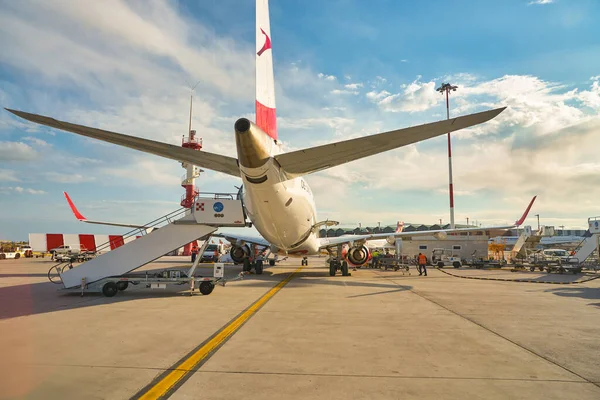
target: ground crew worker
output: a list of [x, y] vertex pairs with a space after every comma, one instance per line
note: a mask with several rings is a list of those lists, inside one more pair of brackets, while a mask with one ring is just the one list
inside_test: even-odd
[[419, 253], [418, 258], [418, 265], [419, 273], [420, 277], [424, 273], [425, 276], [427, 276], [427, 272], [426, 267], [427, 259], [425, 255], [421, 253]]
[[195, 243], [192, 247], [191, 252], [191, 259], [192, 263], [194, 263], [198, 254], [199, 250], [196, 244]]

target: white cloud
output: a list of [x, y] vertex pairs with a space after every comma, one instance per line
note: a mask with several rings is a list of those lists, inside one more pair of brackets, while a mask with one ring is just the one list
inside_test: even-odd
[[344, 86], [346, 89], [355, 90], [363, 87], [363, 84], [361, 83], [353, 83], [349, 84], [345, 84]]
[[21, 142], [0, 142], [0, 161], [27, 161], [35, 159], [37, 157], [37, 153], [32, 147], [25, 143]]
[[416, 80], [407, 85], [402, 86], [403, 92], [393, 95], [381, 96], [382, 92], [378, 94], [374, 92], [368, 92], [367, 98], [381, 107], [384, 111], [399, 112], [418, 112], [427, 110], [441, 101], [439, 94], [435, 90], [435, 82], [420, 82], [420, 75]]
[[47, 194], [47, 192], [43, 190], [38, 190], [30, 188], [25, 188], [18, 186], [14, 187], [0, 187], [0, 193], [10, 193], [15, 192], [20, 194], [24, 193], [36, 195], [45, 194]]
[[550, 4], [554, 2], [554, 0], [533, 0], [528, 3], [528, 5], [539, 5]]
[[376, 91], [371, 91], [366, 94], [367, 99], [375, 103], [380, 102], [378, 101], [384, 98], [385, 98], [390, 95], [390, 92], [386, 91], [387, 90], [383, 90], [378, 92]]
[[88, 182], [93, 181], [97, 178], [90, 176], [85, 176], [78, 173], [70, 173], [48, 172], [43, 173], [46, 180], [57, 183], [74, 184]]
[[323, 79], [327, 81], [335, 81], [338, 79], [334, 76], [332, 75], [322, 74], [324, 73], [319, 73], [318, 76], [321, 79]]
[[13, 170], [1, 169], [0, 170], [0, 183], [1, 181], [8, 182], [17, 182], [21, 180], [17, 177], [17, 172]]
[[330, 92], [330, 93], [336, 95], [349, 95], [347, 94], [354, 95], [358, 95], [359, 93], [358, 91], [354, 90], [345, 90], [335, 89]]
[[34, 137], [28, 136], [21, 138], [26, 141], [27, 141], [32, 144], [39, 147], [48, 147], [52, 145], [41, 139]]

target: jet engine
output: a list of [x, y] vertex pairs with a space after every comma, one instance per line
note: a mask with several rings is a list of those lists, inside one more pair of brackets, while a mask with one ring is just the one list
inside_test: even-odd
[[245, 244], [241, 246], [239, 245], [233, 245], [230, 250], [230, 255], [233, 262], [237, 264], [241, 264], [243, 261], [245, 257], [250, 255], [250, 249], [247, 244], [246, 246]]
[[346, 254], [346, 258], [349, 263], [356, 266], [360, 266], [364, 264], [370, 260], [371, 256], [369, 249], [364, 245], [357, 245], [349, 248]]
[[396, 238], [393, 236], [390, 236], [386, 237], [386, 242], [391, 245], [395, 245], [396, 241]]
[[445, 240], [447, 237], [448, 236], [446, 232], [439, 232], [434, 234], [434, 237], [439, 240]]

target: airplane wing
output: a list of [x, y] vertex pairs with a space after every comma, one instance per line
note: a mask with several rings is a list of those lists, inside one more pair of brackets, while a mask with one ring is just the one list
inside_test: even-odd
[[272, 245], [267, 241], [261, 237], [241, 235], [232, 233], [215, 233], [210, 236], [215, 237], [222, 237], [231, 243], [234, 244], [241, 242], [259, 245], [269, 247]]
[[134, 228], [139, 228], [145, 229], [147, 228], [143, 225], [130, 224], [122, 223], [109, 222], [101, 221], [97, 221], [89, 220], [82, 215], [76, 207], [67, 192], [63, 192], [64, 195], [71, 209], [77, 220], [88, 223], [95, 224], [114, 226]]
[[414, 143], [485, 122], [493, 118], [503, 111], [505, 107], [451, 119], [422, 125], [363, 137], [344, 141], [276, 155], [275, 158], [290, 179], [346, 163], [355, 160]]
[[400, 238], [420, 236], [436, 236], [442, 239], [447, 235], [452, 234], [456, 234], [487, 231], [504, 231], [518, 227], [523, 224], [537, 196], [534, 196], [522, 216], [514, 224], [505, 226], [479, 227], [460, 228], [406, 232], [404, 231], [393, 233], [385, 233], [358, 235], [353, 235], [334, 237], [319, 238], [320, 242], [320, 248], [324, 249], [333, 247], [342, 244], [357, 242], [361, 242], [376, 239]]
[[40, 124], [111, 143], [175, 160], [185, 162], [205, 168], [238, 177], [240, 176], [237, 159], [204, 151], [198, 151], [152, 140], [122, 134], [70, 123], [54, 119], [49, 117], [6, 108], [4, 109], [24, 119]]

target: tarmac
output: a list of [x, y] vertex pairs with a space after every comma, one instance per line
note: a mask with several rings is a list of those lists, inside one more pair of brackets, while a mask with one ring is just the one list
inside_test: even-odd
[[[111, 399], [156, 398], [186, 399], [307, 399], [600, 399], [600, 279], [575, 284], [587, 278], [581, 275], [560, 275], [500, 270], [446, 269], [452, 276], [431, 268], [427, 277], [395, 271], [360, 269], [348, 277], [329, 277], [322, 258], [315, 257], [300, 271], [300, 259], [291, 259], [266, 269], [264, 274], [218, 286], [209, 296], [190, 296], [185, 287], [157, 291], [133, 286], [109, 299], [99, 294], [65, 294], [56, 291], [60, 286], [47, 282], [46, 272], [54, 264], [47, 259], [2, 260], [0, 266], [0, 399]], [[186, 258], [164, 257], [145, 269], [161, 269], [190, 264]], [[566, 284], [464, 279], [456, 276], [562, 282]], [[226, 276], [234, 278], [240, 271], [240, 267], [226, 266]], [[206, 276], [212, 273], [212, 264], [200, 269]], [[166, 383], [175, 375], [173, 386]]]

